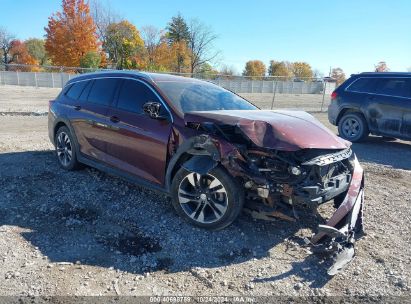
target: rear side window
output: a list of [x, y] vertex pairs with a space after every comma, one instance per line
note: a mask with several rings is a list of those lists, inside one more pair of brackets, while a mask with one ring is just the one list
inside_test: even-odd
[[93, 82], [91, 79], [90, 81], [87, 81], [86, 80], [87, 84], [83, 90], [78, 100], [85, 102], [86, 102], [90, 91], [93, 84]]
[[89, 82], [85, 81], [81, 81], [73, 84], [66, 93], [66, 96], [72, 99], [77, 100], [82, 92], [84, 88], [87, 84]]
[[375, 91], [376, 83], [379, 79], [371, 78], [359, 78], [359, 79], [355, 81], [350, 85], [348, 86], [347, 91], [357, 92], [364, 93], [374, 93]]
[[118, 80], [114, 78], [106, 78], [104, 79], [95, 79], [91, 88], [87, 101], [93, 103], [105, 106], [108, 106], [111, 102], [113, 98], [115, 91], [117, 87]]
[[117, 104], [117, 108], [125, 111], [137, 113], [143, 113], [143, 105], [147, 102], [152, 101], [150, 102], [158, 101], [156, 96], [151, 89], [144, 84], [138, 81], [131, 80], [125, 79], [120, 91]]
[[411, 96], [411, 80], [406, 78], [386, 78], [384, 79], [380, 79], [378, 83], [378, 85], [376, 91], [377, 94], [389, 95], [393, 96], [406, 97], [410, 98]]

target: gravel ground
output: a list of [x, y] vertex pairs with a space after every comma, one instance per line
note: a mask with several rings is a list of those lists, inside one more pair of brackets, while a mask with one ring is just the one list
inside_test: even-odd
[[62, 89], [42, 88], [27, 87], [13, 86], [6, 86], [0, 85], [0, 113], [5, 112], [26, 112], [43, 113], [48, 111], [48, 101], [55, 98], [59, 93]]
[[[312, 227], [310, 219], [294, 225], [280, 220], [272, 222], [256, 220], [244, 214], [231, 226], [220, 232], [210, 232], [195, 228], [181, 221], [174, 212], [169, 201], [163, 196], [90, 168], [74, 172], [66, 172], [59, 168], [53, 155], [47, 135], [47, 117], [43, 117], [2, 114], [0, 121], [0, 295], [181, 295], [309, 296], [313, 295], [410, 296], [411, 286], [410, 272], [411, 256], [410, 242], [411, 212], [411, 147], [408, 142], [398, 141], [388, 142], [373, 136], [365, 143], [353, 146], [366, 171], [366, 236], [357, 242], [357, 256], [343, 272], [332, 278], [326, 275], [327, 263], [297, 244], [301, 235], [307, 235]], [[22, 105], [34, 96], [30, 90], [18, 87]], [[4, 108], [3, 102], [11, 92], [0, 87], [0, 108]], [[326, 123], [326, 113], [315, 113], [316, 117]], [[10, 112], [28, 111], [22, 106], [20, 110], [9, 107]], [[39, 106], [44, 102], [43, 97], [38, 98]], [[40, 107], [33, 107], [33, 112], [41, 111]]]

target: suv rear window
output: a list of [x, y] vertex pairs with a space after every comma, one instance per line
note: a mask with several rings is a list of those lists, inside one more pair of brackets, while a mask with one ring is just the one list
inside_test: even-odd
[[66, 96], [72, 99], [77, 100], [82, 92], [88, 81], [82, 81], [73, 84], [66, 93]]
[[406, 97], [410, 98], [411, 96], [411, 79], [405, 78], [386, 78], [384, 79], [380, 79], [376, 91], [377, 94], [389, 95], [393, 96]]
[[347, 91], [357, 92], [364, 93], [374, 93], [375, 91], [376, 82], [379, 79], [375, 78], [359, 78], [359, 79], [355, 81], [350, 85], [348, 86]]
[[89, 102], [101, 105], [108, 106], [111, 102], [114, 96], [115, 91], [117, 87], [118, 79], [112, 78], [106, 78], [104, 79], [95, 79], [92, 87], [90, 92], [88, 96], [88, 102]]

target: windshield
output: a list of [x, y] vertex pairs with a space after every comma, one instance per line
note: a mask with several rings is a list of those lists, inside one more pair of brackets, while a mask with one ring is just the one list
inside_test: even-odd
[[233, 110], [254, 110], [258, 108], [239, 96], [214, 84], [204, 82], [196, 81], [191, 82], [187, 81], [182, 82], [176, 81], [157, 81], [156, 84], [181, 113], [185, 113], [193, 111]]

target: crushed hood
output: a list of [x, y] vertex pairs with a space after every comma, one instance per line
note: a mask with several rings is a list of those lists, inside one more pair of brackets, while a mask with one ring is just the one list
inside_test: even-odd
[[269, 110], [220, 110], [216, 111], [198, 111], [186, 113], [184, 117], [185, 123], [200, 123], [209, 122], [221, 125], [228, 125], [237, 127], [256, 145], [260, 147], [279, 150], [292, 151], [309, 148], [320, 149], [344, 149], [350, 146], [350, 142], [340, 138], [333, 133], [311, 115], [302, 111], [280, 110], [271, 111]]

